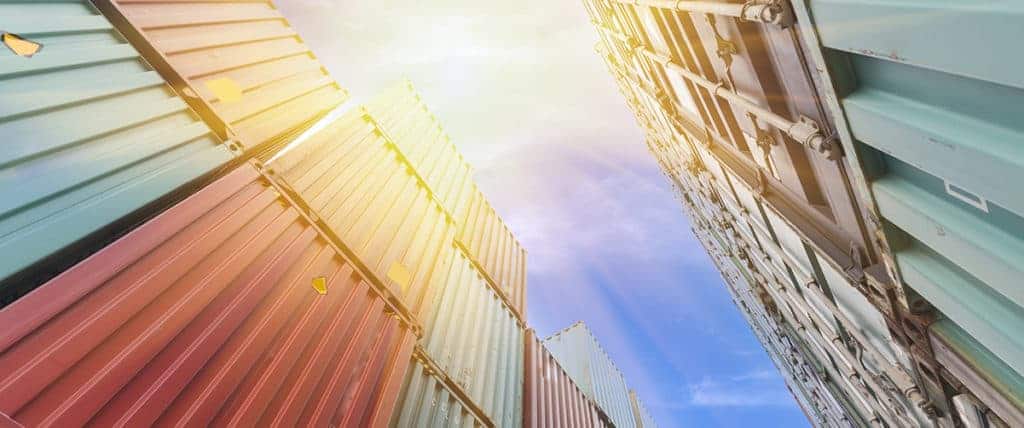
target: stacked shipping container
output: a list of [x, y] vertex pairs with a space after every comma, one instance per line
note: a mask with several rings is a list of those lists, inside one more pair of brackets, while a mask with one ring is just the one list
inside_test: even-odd
[[438, 189], [438, 197], [457, 223], [457, 243], [465, 252], [491, 286], [520, 318], [524, 319], [526, 298], [526, 252], [477, 187], [470, 179], [471, 168], [457, 151], [447, 135], [408, 81], [388, 90], [369, 104], [367, 109], [379, 118], [385, 129], [393, 130], [394, 140], [409, 156], [412, 162], [420, 168], [431, 187]]
[[631, 402], [629, 391], [624, 377], [587, 327], [581, 321], [556, 333], [543, 341], [554, 357], [578, 386], [585, 396], [594, 401], [615, 427], [636, 427], [636, 419]]
[[87, 0], [57, 3], [0, 3], [0, 15], [17, 18], [4, 23], [4, 29], [43, 44], [45, 48], [30, 58], [22, 58], [4, 48], [0, 52], [0, 130], [5, 145], [0, 158], [0, 276], [0, 305], [9, 303], [48, 277], [51, 270], [67, 268], [77, 253], [108, 243], [108, 236], [146, 216], [169, 199], [163, 197], [221, 168], [235, 157], [234, 146], [225, 145]]
[[532, 329], [526, 331], [525, 342], [525, 376], [524, 425], [528, 427], [546, 428], [565, 427], [608, 427], [613, 426], [605, 412], [580, 389], [578, 385], [562, 367], [536, 336]]
[[[1, 164], [5, 205], [0, 212], [0, 271], [6, 304], [0, 316], [0, 426], [157, 425], [364, 426], [524, 426], [544, 425], [599, 426], [612, 424], [525, 328], [525, 251], [471, 180], [472, 171], [407, 81], [372, 102], [313, 128], [314, 123], [347, 97], [270, 2], [95, 1], [0, 4], [0, 13], [19, 18], [10, 29], [47, 47], [35, 56], [0, 55], [0, 135], [15, 145]], [[526, 371], [533, 389], [523, 406]], [[614, 408], [629, 408], [628, 397]]]
[[[966, 47], [999, 44], [1020, 34], [1021, 8], [1008, 5], [910, 5], [898, 2], [809, 1], [736, 3], [586, 0], [585, 5], [602, 39], [598, 49], [648, 135], [648, 147], [677, 191], [699, 237], [718, 264], [731, 291], [812, 420], [818, 425], [977, 426], [1024, 424], [1024, 346], [1014, 334], [1024, 319], [1024, 302], [1015, 283], [1024, 254], [1018, 238], [1024, 235], [1020, 194], [1007, 186], [1019, 175], [1022, 153], [1004, 142], [1021, 140], [1020, 109], [1024, 87], [992, 51]], [[947, 36], [954, 21], [980, 29], [966, 37]], [[951, 54], [950, 46], [961, 46], [970, 58]]]

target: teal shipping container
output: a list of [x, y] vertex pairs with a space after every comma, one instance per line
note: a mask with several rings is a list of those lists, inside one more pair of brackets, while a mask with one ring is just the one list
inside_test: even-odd
[[582, 322], [578, 322], [544, 340], [544, 344], [573, 381], [588, 398], [593, 401], [607, 416], [615, 427], [625, 428], [638, 426], [633, 412], [632, 403], [625, 378], [601, 346], [587, 326]]
[[43, 46], [31, 57], [17, 55], [14, 49], [0, 48], [0, 140], [4, 146], [0, 158], [0, 305], [6, 304], [75, 261], [174, 200], [177, 190], [210, 174], [235, 158], [230, 145], [223, 143], [89, 1], [0, 3], [3, 30]]
[[[837, 92], [827, 100], [840, 121], [840, 139], [852, 162], [860, 165], [859, 186], [874, 205], [877, 229], [888, 241], [890, 275], [904, 284], [898, 291], [901, 301], [917, 316], [905, 321], [918, 337], [930, 337], [937, 360], [942, 356], [946, 370], [965, 383], [1002, 418], [1014, 426], [1024, 423], [1024, 388], [1017, 381], [1024, 373], [1024, 290], [1021, 279], [1024, 274], [1024, 150], [1024, 80], [1018, 56], [1003, 54], [1016, 51], [1014, 43], [1024, 37], [1024, 5], [1019, 2], [971, 2], [885, 1], [868, 4], [851, 0], [810, 1], [794, 9], [800, 17], [817, 31], [804, 33], [809, 45], [823, 48], [812, 53]], [[926, 379], [939, 384], [935, 368], [922, 361], [921, 369]], [[925, 327], [936, 319], [943, 320], [929, 330]], [[870, 26], [871, 31], [848, 31]], [[915, 346], [929, 347], [924, 341]]]

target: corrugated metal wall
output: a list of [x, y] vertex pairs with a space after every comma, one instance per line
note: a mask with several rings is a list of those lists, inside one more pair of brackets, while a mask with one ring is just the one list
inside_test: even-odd
[[418, 313], [425, 310], [430, 298], [428, 285], [432, 277], [447, 269], [448, 256], [455, 231], [454, 223], [441, 206], [432, 190], [388, 137], [381, 131], [373, 118], [364, 109], [354, 109], [303, 141], [288, 146], [286, 151], [270, 160], [268, 166], [307, 203], [317, 216], [351, 248], [358, 258], [394, 289], [395, 294], [403, 296], [413, 312]]
[[657, 428], [653, 418], [634, 390], [630, 390], [630, 398], [634, 416], [637, 426], [641, 428]]
[[[121, 36], [87, 0], [56, 3], [26, 2], [0, 4], [0, 16], [5, 16], [4, 29], [43, 44], [44, 48], [31, 58], [20, 57], [5, 48], [0, 49], [0, 140], [5, 141], [0, 160], [0, 273], [1, 303], [7, 303], [38, 282], [38, 272], [24, 270], [37, 262], [136, 212], [157, 200], [229, 162], [235, 156]], [[77, 255], [64, 253], [57, 262], [62, 265]], [[92, 242], [110, 238], [93, 236]], [[19, 271], [24, 273], [15, 278], [8, 278]]]
[[472, 181], [472, 169], [464, 160], [438, 122], [408, 81], [390, 88], [368, 104], [367, 108], [428, 183], [458, 224], [458, 240], [477, 265], [481, 268], [489, 282], [513, 307], [520, 318], [524, 318], [526, 301], [526, 252], [484, 196]]
[[408, 325], [386, 312], [394, 312], [336, 247], [251, 166], [247, 163], [0, 312], [0, 372], [0, 412], [27, 426], [194, 424], [364, 426], [388, 420], [416, 340]]
[[433, 285], [436, 289], [429, 314], [425, 316], [423, 346], [426, 352], [448, 376], [452, 378], [481, 407], [497, 426], [522, 426], [523, 326], [509, 309], [491, 289], [475, 267], [461, 250], [450, 252], [449, 270], [447, 276], [439, 278], [441, 283]]
[[556, 333], [543, 341], [546, 347], [588, 398], [595, 402], [616, 427], [636, 427], [628, 389], [624, 377], [583, 322], [577, 323]]
[[467, 252], [495, 286], [511, 302], [516, 312], [524, 316], [526, 308], [526, 251], [520, 244], [479, 189], [474, 185], [473, 192], [463, 216], [456, 218], [459, 223], [458, 242]]
[[536, 336], [531, 328], [525, 334], [525, 368], [523, 426], [529, 428], [582, 427], [611, 427], [611, 421], [595, 403], [588, 398]]
[[[1012, 4], [944, 4], [886, 1], [869, 4], [848, 0], [731, 3], [591, 0], [584, 2], [601, 39], [598, 50], [648, 136], [647, 144], [680, 197], [698, 235], [723, 272], [726, 283], [814, 424], [825, 426], [876, 423], [930, 426], [1024, 423], [1024, 384], [1015, 384], [1024, 372], [1024, 343], [1012, 334], [1024, 321], [1024, 298], [1014, 286], [1024, 260], [1024, 198], [1013, 190], [1024, 153], [1006, 141], [1024, 141], [1020, 118], [1024, 85], [999, 50], [977, 46], [1001, 46], [1023, 33], [1018, 23], [1024, 10]], [[979, 30], [961, 35], [964, 26]]]
[[[1024, 145], [1009, 143], [1024, 141], [1024, 82], [1018, 73], [1009, 73], [1003, 56], [978, 48], [1024, 36], [1024, 30], [1018, 24], [1024, 13], [1019, 5], [959, 5], [882, 3], [872, 8], [850, 1], [833, 1], [809, 6], [820, 42], [830, 55], [825, 60], [843, 91], [837, 105], [845, 114], [849, 142], [865, 171], [864, 175], [893, 247], [894, 267], [909, 289], [900, 293], [906, 304], [919, 312], [933, 307], [1017, 373], [1024, 376], [1024, 340], [1018, 332], [1024, 327], [1024, 297], [1020, 279], [1024, 272], [1024, 194], [1017, 185], [1024, 176]], [[841, 28], [876, 21], [874, 33], [852, 36]], [[957, 37], [948, 36], [947, 27], [978, 29]], [[1024, 405], [1013, 412], [1016, 420], [1024, 424]], [[884, 16], [904, 16], [908, 19], [881, 21]], [[964, 350], [966, 355], [985, 351]]]
[[166, 1], [96, 0], [97, 5], [116, 21], [127, 24], [122, 30], [136, 46], [149, 52], [147, 57], [174, 84], [189, 87], [187, 92], [195, 96], [189, 100], [215, 128], [226, 128], [228, 137], [238, 140], [248, 151], [266, 143], [290, 139], [348, 98], [347, 92], [334, 81], [294, 30], [270, 1], [218, 1], [214, 2]]
[[366, 107], [373, 116], [379, 120], [384, 130], [388, 132], [401, 151], [425, 179], [447, 210], [454, 215], [460, 211], [468, 201], [473, 187], [472, 176], [472, 168], [463, 158], [448, 135], [444, 131], [436, 117], [429, 110], [415, 91], [410, 81], [404, 81], [389, 88], [370, 101]]
[[46, 283], [0, 311], [0, 383], [0, 426], [109, 426], [186, 425], [291, 426], [523, 426], [524, 343], [536, 347], [536, 382], [547, 417], [576, 426], [606, 425], [607, 419], [569, 380], [532, 334], [525, 339], [526, 252], [472, 181], [472, 171], [407, 81], [371, 102], [311, 131], [315, 122], [347, 98], [270, 1], [94, 1], [0, 3], [0, 15], [17, 17], [2, 28], [43, 44], [44, 50], [30, 58], [0, 52], [0, 135], [14, 142], [0, 158], [4, 204], [0, 206], [0, 280], [61, 249], [62, 264], [6, 279], [20, 288], [0, 294], [13, 299], [26, 290], [25, 277]]
[[417, 360], [413, 363], [405, 380], [399, 402], [400, 406], [392, 418], [390, 426], [397, 428], [414, 427], [447, 427], [468, 428], [494, 426], [492, 422], [477, 415], [471, 408], [472, 404], [466, 403], [438, 377], [438, 373], [422, 361]]

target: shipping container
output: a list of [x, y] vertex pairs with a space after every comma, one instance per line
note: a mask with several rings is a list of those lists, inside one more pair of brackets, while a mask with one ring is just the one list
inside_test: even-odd
[[524, 326], [487, 284], [480, 272], [459, 248], [449, 253], [450, 260], [447, 275], [438, 277], [438, 283], [430, 286], [435, 289], [429, 312], [423, 320], [424, 335], [422, 342], [425, 351], [445, 374], [455, 381], [498, 427], [522, 427], [523, 340]]
[[348, 98], [347, 92], [336, 83], [271, 1], [174, 1], [95, 0], [96, 4], [157, 69], [163, 76], [185, 94], [189, 102], [215, 130], [236, 141], [249, 153], [289, 141]]
[[[1018, 4], [903, 4], [888, 1], [871, 7], [847, 0], [813, 3], [797, 10], [814, 27], [808, 43], [822, 47], [813, 60], [829, 71], [822, 74], [838, 88], [830, 106], [841, 120], [840, 140], [858, 169], [878, 212], [880, 226], [892, 245], [893, 276], [902, 279], [901, 298], [914, 313], [937, 312], [968, 334], [982, 348], [969, 353], [991, 353], [1020, 376], [1024, 374], [1024, 293], [1020, 279], [1024, 272], [1024, 194], [1017, 183], [1024, 179], [1024, 146], [1014, 143], [1024, 141], [1024, 79], [997, 49], [976, 47], [995, 45], [1024, 36], [1020, 23], [1024, 10]], [[841, 28], [872, 23], [872, 32], [850, 34]], [[1018, 406], [1015, 412], [1001, 411], [1004, 418], [1020, 420], [1024, 406]], [[954, 38], [947, 29], [952, 26], [975, 29]], [[882, 20], [888, 16], [906, 17], [900, 20]]]
[[285, 189], [251, 163], [247, 163], [0, 311], [0, 409], [0, 420], [28, 426], [71, 426], [228, 425], [251, 426], [383, 426], [389, 421], [417, 339], [411, 321], [370, 279], [369, 273], [343, 256], [335, 241], [312, 216], [298, 208]]
[[390, 426], [395, 428], [418, 427], [453, 427], [462, 428], [493, 427], [497, 426], [465, 394], [458, 385], [453, 385], [453, 381], [444, 375], [444, 373], [419, 349], [414, 355], [414, 360], [404, 382], [399, 401], [399, 405], [392, 417]]
[[0, 16], [6, 17], [3, 28], [43, 47], [31, 57], [18, 56], [6, 47], [0, 48], [0, 141], [5, 142], [0, 159], [0, 306], [6, 304], [111, 240], [126, 228], [150, 216], [180, 197], [179, 189], [200, 182], [234, 159], [237, 146], [223, 143], [137, 52], [88, 1], [20, 2], [0, 4]]
[[458, 240], [491, 285], [512, 307], [519, 318], [525, 319], [526, 291], [526, 252], [472, 180], [472, 169], [459, 152], [409, 82], [404, 82], [388, 89], [368, 104], [367, 108], [417, 171], [426, 180], [448, 212], [452, 214], [458, 225]]
[[588, 398], [536, 336], [534, 330], [528, 329], [525, 336], [525, 370], [523, 420], [525, 428], [585, 427], [613, 427], [606, 414], [592, 401]]
[[[1013, 187], [1024, 163], [1024, 150], [1007, 141], [1024, 141], [1021, 122], [1024, 81], [998, 48], [1024, 34], [1018, 23], [1024, 12], [1017, 4], [956, 4], [886, 1], [868, 4], [851, 0], [725, 3], [646, 0], [588, 0], [583, 2], [598, 32], [598, 50], [647, 135], [647, 145], [672, 183], [709, 251], [729, 254], [718, 264], [734, 278], [745, 278], [754, 294], [776, 331], [790, 330], [803, 344], [796, 348], [817, 367], [840, 367], [832, 393], [811, 395], [804, 382], [789, 383], [816, 424], [826, 425], [832, 400], [849, 409], [853, 421], [894, 425], [971, 425], [973, 408], [997, 424], [1018, 421], [1024, 409], [1004, 370], [1024, 375], [1024, 344], [1014, 332], [1024, 326], [1024, 297], [1015, 279], [1024, 273], [1024, 195]], [[772, 334], [760, 336], [770, 351], [790, 352], [770, 345]], [[966, 35], [949, 28], [978, 28]]]
[[436, 117], [423, 102], [410, 81], [404, 81], [390, 87], [366, 104], [366, 107], [392, 138], [401, 151], [428, 183], [447, 210], [454, 216], [462, 210], [471, 194], [473, 169], [463, 157], [442, 127]]
[[636, 427], [627, 385], [624, 377], [586, 325], [582, 322], [578, 322], [544, 339], [544, 345], [585, 395], [601, 409], [616, 428]]
[[657, 428], [653, 418], [634, 390], [630, 390], [630, 397], [635, 421], [638, 427], [643, 428]]
[[280, 180], [297, 194], [329, 229], [336, 233], [357, 258], [387, 283], [397, 295], [401, 295], [414, 313], [421, 314], [429, 302], [431, 277], [446, 272], [456, 227], [433, 191], [365, 109], [357, 108], [344, 114], [314, 134], [288, 145], [278, 154], [267, 160], [267, 166]]
[[484, 275], [488, 282], [511, 306], [513, 310], [521, 319], [525, 320], [526, 308], [526, 264], [527, 254], [525, 250], [479, 189], [474, 184], [472, 195], [463, 216], [457, 218], [459, 229], [457, 236], [458, 245], [468, 254], [473, 262]]

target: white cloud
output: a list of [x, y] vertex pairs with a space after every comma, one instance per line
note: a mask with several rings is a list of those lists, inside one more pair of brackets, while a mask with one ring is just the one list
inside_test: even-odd
[[761, 369], [737, 375], [721, 377], [705, 377], [699, 382], [688, 385], [688, 405], [692, 406], [713, 407], [755, 407], [778, 406], [791, 407], [793, 403], [793, 398], [781, 379], [781, 375], [774, 369]]

